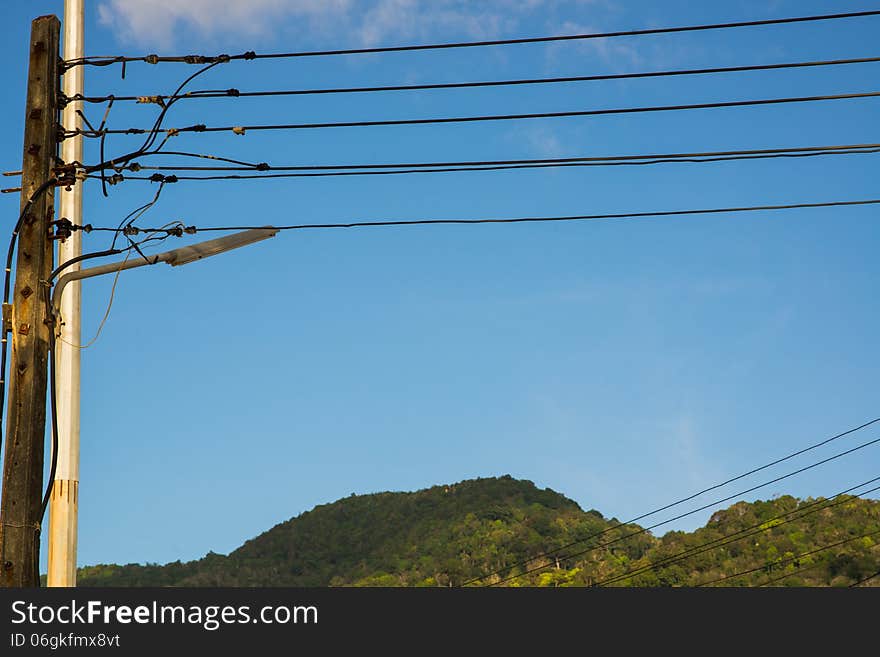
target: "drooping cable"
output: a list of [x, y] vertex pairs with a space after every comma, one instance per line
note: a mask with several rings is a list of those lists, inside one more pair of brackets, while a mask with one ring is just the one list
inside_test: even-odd
[[[802, 473], [880, 442], [880, 437], [807, 466], [803, 467], [747, 489], [660, 522], [639, 529], [606, 543], [601, 543], [573, 553], [561, 555], [558, 549], [552, 553], [560, 559], [571, 559], [635, 536], [642, 535], [656, 528], [695, 514], [772, 484]], [[529, 569], [488, 584], [488, 586], [496, 586], [548, 568], [548, 563], [538, 567]], [[594, 537], [587, 537], [576, 542], [576, 544], [584, 543]], [[615, 529], [619, 526], [615, 526], [610, 529]]]
[[181, 63], [198, 64], [216, 61], [272, 59], [384, 53], [512, 45], [638, 36], [766, 26], [869, 17], [880, 15], [878, 10], [745, 21], [607, 32], [490, 40], [433, 44], [427, 44], [277, 53], [256, 53], [251, 51], [237, 55], [219, 55], [214, 57], [201, 55], [163, 56], [152, 54], [144, 56], [93, 56], [64, 61], [65, 66], [87, 65], [104, 66], [114, 64], [140, 61], [152, 64], [163, 63]]
[[197, 90], [186, 92], [180, 95], [84, 96], [80, 94], [73, 96], [68, 100], [92, 103], [103, 103], [112, 100], [119, 102], [135, 102], [141, 104], [163, 104], [172, 100], [265, 97], [367, 93], [425, 91], [493, 87], [572, 83], [721, 74], [849, 65], [880, 62], [880, 56], [843, 59], [823, 60], [717, 67], [609, 74], [481, 81], [375, 86], [278, 90], [242, 91], [236, 88], [209, 90]]
[[[283, 124], [265, 124], [222, 126], [211, 126], [200, 124], [169, 129], [176, 134], [191, 133], [230, 132], [241, 136], [250, 131], [277, 131], [343, 128], [384, 127], [392, 126], [441, 124], [579, 117], [681, 111], [818, 102], [863, 99], [880, 97], [880, 91], [841, 94], [760, 99], [654, 106], [530, 113], [407, 119], [372, 120]], [[73, 130], [66, 132], [65, 136], [81, 135], [94, 138], [109, 134], [127, 135], [156, 134], [153, 129], [130, 128], [104, 130], [100, 133], [87, 130]]]
[[[855, 541], [873, 537], [880, 534], [880, 530], [876, 530], [859, 536], [855, 536], [829, 544], [820, 547], [776, 562], [776, 565], [782, 565], [799, 559], [808, 556]], [[696, 584], [695, 587], [701, 587], [708, 586], [737, 577], [753, 573], [766, 568], [768, 564], [763, 564], [762, 566], [734, 573], [709, 581]]]

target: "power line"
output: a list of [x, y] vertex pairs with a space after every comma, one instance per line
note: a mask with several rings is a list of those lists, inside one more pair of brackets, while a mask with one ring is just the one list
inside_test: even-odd
[[813, 570], [819, 567], [822, 563], [814, 563], [809, 565], [808, 565], [789, 572], [777, 577], [768, 580], [759, 585], [759, 587], [766, 587], [793, 576], [806, 571]]
[[[819, 500], [761, 521], [732, 533], [688, 548], [679, 553], [659, 560], [618, 575], [611, 576], [593, 586], [601, 586], [625, 580], [634, 576], [661, 569], [682, 562], [699, 555], [762, 533], [768, 529], [795, 521], [848, 502], [851, 498], [844, 496], [856, 489], [879, 480], [880, 476], [867, 481], [832, 496], [832, 500], [842, 498], [835, 502], [828, 500]], [[880, 490], [879, 486], [859, 493], [865, 495]], [[775, 523], [769, 528], [768, 523]], [[788, 516], [793, 516], [784, 520]]]
[[259, 54], [251, 51], [237, 55], [206, 56], [202, 55], [160, 56], [153, 54], [142, 56], [94, 56], [64, 61], [66, 67], [85, 64], [99, 66], [130, 62], [203, 64], [212, 62], [223, 63], [235, 60], [247, 60], [293, 58], [433, 50], [555, 42], [677, 33], [801, 23], [867, 17], [880, 15], [880, 10], [866, 11], [722, 23], [591, 33], [478, 41], [377, 47]]
[[[246, 230], [257, 228], [266, 228], [278, 230], [333, 229], [365, 227], [421, 225], [449, 225], [502, 224], [536, 222], [561, 222], [587, 220], [639, 218], [698, 215], [813, 208], [873, 205], [880, 204], [880, 199], [861, 200], [741, 207], [645, 212], [599, 214], [549, 217], [532, 217], [485, 219], [433, 219], [361, 222], [323, 224], [306, 224], [279, 226], [266, 225], [262, 226], [240, 226], [190, 227], [192, 232], [200, 232]], [[76, 230], [120, 232], [118, 228], [86, 226], [72, 226]], [[146, 228], [138, 228], [139, 231], [158, 231], [162, 229]]]
[[[202, 124], [169, 129], [170, 133], [177, 134], [188, 132], [232, 132], [241, 136], [248, 131], [266, 131], [390, 126], [459, 123], [594, 116], [726, 108], [872, 98], [880, 96], [880, 92], [847, 93], [845, 94], [748, 100], [674, 105], [533, 113], [458, 117], [438, 117], [430, 118], [308, 123], [223, 126], [209, 126]], [[149, 131], [141, 128], [107, 129], [101, 131], [75, 130], [65, 132], [65, 138], [80, 134], [94, 138], [112, 134], [144, 134]]]
[[880, 576], [880, 571], [879, 571], [850, 585], [850, 588], [858, 587], [863, 584], [879, 576]]
[[[551, 553], [562, 559], [571, 559], [635, 536], [646, 533], [651, 530], [710, 508], [718, 504], [725, 502], [809, 470], [880, 442], [880, 437], [812, 464], [744, 490], [668, 519], [640, 529], [624, 535], [607, 543], [599, 544], [577, 552], [560, 556], [558, 553], [563, 547]], [[487, 586], [496, 586], [547, 568], [548, 564], [545, 564], [504, 578]], [[587, 537], [576, 542], [583, 543], [594, 537]], [[610, 529], [616, 529], [621, 525], [617, 525]]]
[[[536, 161], [530, 164], [507, 164], [491, 166], [471, 166], [401, 169], [377, 169], [330, 171], [306, 171], [278, 173], [267, 173], [268, 171], [301, 170], [307, 167], [278, 167], [262, 168], [258, 167], [162, 166], [137, 165], [136, 170], [165, 171], [261, 171], [264, 173], [210, 175], [136, 176], [119, 174], [110, 182], [114, 184], [129, 180], [157, 182], [240, 180], [391, 175], [490, 171], [553, 168], [631, 166], [645, 166], [670, 163], [691, 164], [788, 158], [805, 158], [880, 153], [880, 145], [873, 148], [866, 148], [778, 152], [779, 153], [712, 157], [688, 157], [672, 156], [653, 159], [630, 159], [616, 160], [596, 158], [585, 158], [581, 161]], [[319, 167], [326, 170], [331, 167]], [[91, 179], [97, 176], [87, 175]]]
[[[702, 495], [754, 474], [818, 448], [846, 436], [880, 422], [879, 417], [832, 436], [807, 447], [728, 479], [722, 482], [633, 518], [619, 526], [634, 523], [694, 499]], [[561, 551], [608, 533], [613, 527], [598, 533], [562, 546], [554, 550], [538, 554], [531, 558], [471, 580], [467, 581], [464, 585], [474, 583], [495, 575], [499, 575], [512, 569], [527, 565], [536, 559], [554, 555]]]
[[603, 81], [733, 73], [858, 64], [879, 62], [880, 57], [844, 59], [719, 67], [579, 76], [440, 83], [353, 87], [260, 91], [241, 91], [237, 88], [193, 91], [178, 95], [86, 96], [79, 94], [69, 97], [67, 102], [82, 101], [92, 103], [103, 103], [109, 100], [161, 104], [173, 99], [201, 99], [290, 96], [336, 94], [394, 92], [494, 87]]
[[[109, 163], [123, 165], [135, 158], [146, 154], [153, 145], [158, 137], [162, 123], [168, 111], [176, 101], [173, 99], [163, 106], [150, 131], [142, 130], [139, 134], [149, 133], [146, 139], [140, 148], [125, 155], [115, 158], [109, 162], [104, 159], [105, 142], [108, 132], [104, 129], [113, 101], [111, 100], [107, 107], [99, 129], [95, 132], [100, 138], [100, 154], [101, 164], [94, 169], [101, 172], [102, 194], [107, 197], [106, 182], [104, 171]], [[179, 96], [180, 92], [194, 79], [212, 69], [219, 61], [203, 67], [185, 79], [176, 89], [173, 96]], [[153, 152], [159, 152], [171, 135], [170, 131], [165, 139]], [[72, 134], [64, 136], [72, 136], [80, 132], [75, 130]]]
[[[852, 537], [811, 550], [777, 562], [780, 565], [833, 548], [857, 540], [859, 540], [880, 534], [880, 529], [860, 536]], [[701, 587], [716, 583], [765, 569], [769, 564], [765, 563], [764, 565], [735, 573], [695, 585]]]
[[[618, 161], [716, 157], [727, 156], [779, 154], [827, 151], [871, 150], [880, 148], [880, 143], [864, 143], [858, 144], [831, 145], [761, 149], [665, 153], [549, 158], [420, 162], [351, 164], [341, 164], [278, 166], [267, 163], [250, 163], [212, 155], [175, 151], [164, 151], [154, 154], [191, 157], [229, 162], [241, 166], [149, 166], [132, 163], [126, 166], [114, 167], [115, 171], [166, 170], [236, 171], [321, 171], [367, 169], [434, 168], [441, 167], [471, 167], [544, 164], [558, 164], [588, 162], [600, 163]], [[94, 167], [82, 167], [86, 171], [95, 171]]]

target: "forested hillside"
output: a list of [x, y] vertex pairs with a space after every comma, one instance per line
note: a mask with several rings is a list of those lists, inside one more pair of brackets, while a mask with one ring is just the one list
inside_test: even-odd
[[[752, 503], [740, 502], [713, 515], [707, 526], [692, 532], [670, 532], [658, 538], [636, 525], [624, 525], [593, 510], [584, 511], [575, 502], [549, 489], [539, 489], [531, 482], [502, 477], [471, 480], [409, 493], [391, 492], [352, 496], [316, 508], [280, 524], [250, 540], [227, 556], [211, 553], [197, 561], [162, 565], [101, 565], [81, 568], [78, 577], [79, 586], [448, 586], [498, 584], [509, 586], [763, 586], [850, 586], [880, 571], [880, 502], [852, 497], [801, 500], [788, 496]], [[864, 584], [880, 585], [880, 576]]]

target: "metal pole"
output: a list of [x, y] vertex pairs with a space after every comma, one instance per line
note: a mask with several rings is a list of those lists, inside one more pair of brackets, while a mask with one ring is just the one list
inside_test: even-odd
[[[62, 301], [61, 314], [63, 320], [56, 343], [57, 414], [59, 443], [56, 472], [49, 507], [48, 571], [47, 584], [51, 587], [71, 587], [76, 585], [80, 426], [80, 350], [77, 345], [81, 344], [81, 284], [73, 281]], [[63, 59], [68, 60], [84, 56], [84, 0], [65, 0], [63, 28]], [[84, 178], [68, 189], [60, 189], [59, 215], [78, 225], [82, 225], [82, 197]], [[59, 241], [57, 262], [61, 264], [82, 254], [82, 232], [76, 231], [65, 240]], [[84, 66], [76, 66], [63, 73], [63, 92], [69, 98], [84, 91]], [[61, 147], [61, 158], [65, 163], [82, 162], [82, 135], [63, 140]], [[81, 121], [75, 112], [83, 103], [70, 101], [62, 111], [61, 124], [68, 130], [79, 129]], [[68, 268], [68, 272], [78, 271], [80, 267], [78, 263]]]

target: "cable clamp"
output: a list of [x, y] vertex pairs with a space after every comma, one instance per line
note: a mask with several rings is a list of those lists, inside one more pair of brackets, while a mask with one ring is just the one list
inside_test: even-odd
[[120, 173], [117, 173], [105, 178], [108, 185], [115, 185], [120, 183], [125, 180], [124, 175]]
[[170, 175], [166, 176], [160, 173], [155, 173], [150, 176], [149, 180], [152, 182], [169, 183], [169, 184], [178, 182], [179, 178], [175, 175]]
[[191, 235], [196, 234], [197, 230], [196, 226], [188, 226], [183, 228], [183, 230], [186, 234], [190, 234]]
[[174, 137], [179, 135], [180, 133], [180, 129], [176, 128], [171, 128], [166, 131], [169, 138], [170, 137]]
[[164, 108], [166, 106], [163, 97], [160, 95], [151, 95], [147, 96], [138, 96], [135, 103], [142, 104], [149, 104], [153, 103], [158, 105]]
[[236, 127], [232, 127], [232, 131], [234, 134], [241, 135], [245, 135], [246, 131], [246, 128], [242, 126], [234, 126]]
[[125, 225], [122, 230], [123, 235], [129, 236], [136, 235], [140, 233], [140, 229], [138, 227], [131, 225]]
[[266, 171], [271, 169], [270, 165], [269, 164], [265, 162], [261, 162], [261, 163], [256, 164], [255, 169], [259, 171]]
[[159, 62], [159, 56], [155, 54], [149, 54], [143, 58], [143, 61], [149, 64], [158, 64]]
[[226, 90], [226, 95], [236, 97], [240, 96], [240, 91], [236, 88], [231, 88]]
[[256, 59], [257, 54], [253, 51], [248, 51], [244, 53], [240, 56], [245, 60], [251, 60]]

